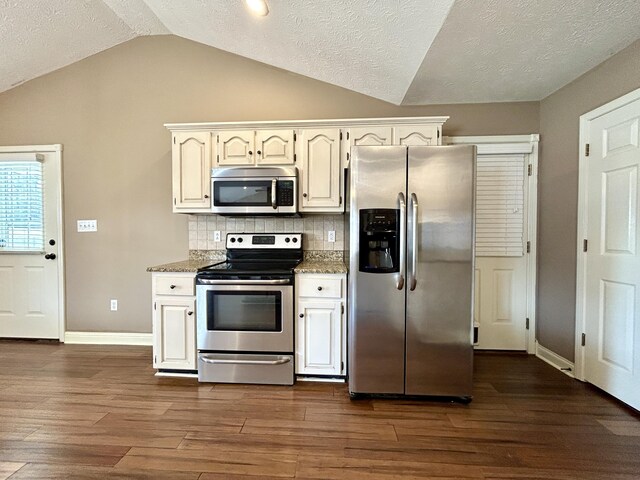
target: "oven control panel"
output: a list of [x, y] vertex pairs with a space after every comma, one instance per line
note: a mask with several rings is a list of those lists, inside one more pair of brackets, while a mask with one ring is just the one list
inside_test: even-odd
[[302, 233], [228, 233], [226, 239], [226, 249], [302, 249]]

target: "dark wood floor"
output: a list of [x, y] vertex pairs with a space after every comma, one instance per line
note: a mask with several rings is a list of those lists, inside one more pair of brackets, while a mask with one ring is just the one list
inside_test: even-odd
[[59, 345], [47, 343], [0, 341], [0, 479], [151, 479], [155, 480], [263, 478], [366, 479], [424, 478], [451, 479], [640, 479], [640, 416], [594, 388], [571, 379], [537, 359], [524, 355], [481, 354], [476, 357], [474, 400], [470, 405], [394, 400], [350, 400], [344, 384], [299, 383], [292, 387], [199, 384], [194, 379], [156, 378], [151, 370], [151, 348]]

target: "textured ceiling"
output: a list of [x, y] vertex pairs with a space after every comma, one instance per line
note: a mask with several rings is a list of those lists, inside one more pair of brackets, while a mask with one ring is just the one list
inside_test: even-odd
[[490, 102], [536, 100], [543, 98], [622, 49], [640, 37], [640, 0], [300, 0], [269, 0], [270, 14], [266, 17], [255, 17], [246, 12], [242, 0], [0, 0], [0, 92], [16, 85], [69, 64], [140, 35], [174, 34], [287, 70], [343, 87], [393, 103], [415, 104]]

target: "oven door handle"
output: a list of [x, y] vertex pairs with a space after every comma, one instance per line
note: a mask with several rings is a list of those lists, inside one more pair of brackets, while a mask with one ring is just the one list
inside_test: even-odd
[[280, 365], [291, 362], [291, 360], [289, 357], [285, 357], [274, 360], [255, 360], [223, 359], [213, 358], [203, 355], [199, 356], [203, 362], [211, 364], [247, 364], [254, 365]]
[[287, 279], [263, 280], [218, 280], [202, 279], [198, 279], [198, 284], [215, 285], [280, 285], [289, 284], [291, 280]]

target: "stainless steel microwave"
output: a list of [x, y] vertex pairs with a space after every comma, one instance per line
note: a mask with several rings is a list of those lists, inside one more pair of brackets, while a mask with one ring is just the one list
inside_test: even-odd
[[229, 167], [212, 169], [211, 187], [212, 205], [212, 213], [227, 215], [290, 215], [297, 213], [297, 167]]

